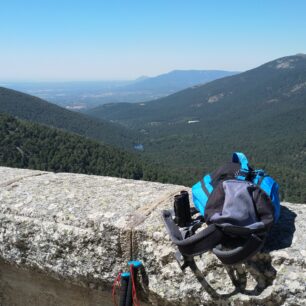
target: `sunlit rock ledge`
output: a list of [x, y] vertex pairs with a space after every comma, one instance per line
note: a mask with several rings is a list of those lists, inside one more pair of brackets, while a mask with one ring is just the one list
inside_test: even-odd
[[181, 186], [123, 179], [76, 174], [46, 172], [0, 167], [0, 305], [77, 305], [112, 305], [110, 289], [119, 270], [125, 270], [129, 259], [139, 259], [144, 263], [144, 269], [139, 280], [140, 287], [139, 294], [144, 305], [272, 305], [306, 305], [306, 204], [282, 203], [281, 221], [274, 227], [263, 252], [243, 264], [231, 267], [224, 267], [211, 253], [204, 254], [197, 262], [205, 281], [200, 282], [189, 268], [184, 272], [181, 271], [173, 255], [175, 250], [165, 231], [160, 215], [162, 209], [172, 207], [173, 195], [185, 188]]

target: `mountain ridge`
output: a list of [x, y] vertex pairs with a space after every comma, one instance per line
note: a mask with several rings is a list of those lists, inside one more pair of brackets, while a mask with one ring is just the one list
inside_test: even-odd
[[194, 69], [188, 70], [177, 69], [152, 77], [147, 77], [143, 80], [138, 80], [137, 82], [123, 86], [124, 89], [132, 89], [153, 90], [157, 88], [170, 92], [178, 91], [187, 88], [191, 86], [197, 85], [209, 82], [213, 80], [236, 74], [239, 73], [235, 71], [215, 70], [198, 70]]
[[46, 125], [62, 129], [110, 144], [120, 147], [128, 148], [132, 149], [134, 141], [137, 138], [133, 132], [123, 128], [120, 126], [113, 123], [97, 120], [84, 114], [76, 113], [36, 97], [10, 89], [0, 87], [0, 111], [19, 118]]
[[[231, 95], [233, 95], [233, 90], [239, 91], [241, 96], [241, 93], [245, 95], [244, 99], [250, 99], [251, 95], [250, 90], [254, 91], [258, 90], [259, 84], [271, 82], [271, 78], [279, 77], [279, 73], [282, 74], [290, 70], [294, 63], [289, 60], [305, 59], [305, 56], [298, 56], [284, 57], [264, 64], [258, 67], [236, 75], [227, 77], [210, 82], [201, 86], [196, 86], [180, 91], [169, 96], [152, 101], [135, 104], [123, 103], [117, 105], [111, 104], [95, 108], [92, 114], [98, 117], [104, 118], [108, 120], [129, 119], [129, 113], [127, 112], [130, 108], [136, 115], [131, 117], [132, 121], [134, 117], [141, 118], [149, 113], [154, 116], [149, 119], [158, 120], [161, 118], [159, 112], [154, 113], [157, 109], [162, 107], [166, 108], [171, 102], [175, 101], [170, 107], [162, 112], [167, 116], [172, 116], [172, 119], [181, 114], [174, 109], [179, 106], [187, 107], [191, 100], [195, 111], [190, 114], [196, 117], [202, 106], [211, 107], [215, 107], [218, 101], [225, 100]], [[261, 70], [269, 68], [278, 73], [262, 80]], [[270, 101], [277, 98], [278, 88], [266, 88], [267, 92], [267, 96], [270, 96]], [[246, 78], [250, 78], [254, 85], [247, 88], [242, 87], [247, 82]], [[224, 88], [231, 86], [227, 96], [225, 97]], [[288, 87], [286, 75], [283, 81], [283, 86]], [[302, 73], [305, 73], [306, 62], [303, 61]], [[295, 82], [292, 87], [289, 91], [294, 89], [294, 85], [300, 85]], [[112, 110], [116, 112], [116, 116], [111, 115]], [[122, 106], [123, 108], [122, 114], [119, 113]], [[91, 109], [85, 113], [91, 114]], [[299, 84], [303, 86], [304, 81]], [[206, 103], [204, 103], [206, 98]]]

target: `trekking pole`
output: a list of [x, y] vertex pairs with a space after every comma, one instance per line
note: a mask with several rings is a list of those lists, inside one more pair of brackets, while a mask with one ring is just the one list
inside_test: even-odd
[[130, 276], [130, 273], [128, 272], [126, 272], [121, 274], [121, 278], [120, 293], [120, 297], [119, 306], [124, 306], [126, 305], [127, 295], [128, 288]]
[[130, 268], [130, 274], [127, 291], [126, 300], [125, 306], [132, 306], [132, 305], [136, 306], [140, 306], [139, 302], [137, 298], [136, 289], [136, 275], [139, 268], [141, 268], [142, 264], [140, 261], [134, 260], [136, 261], [130, 261], [129, 260], [128, 265]]
[[118, 306], [118, 304], [116, 300], [116, 289], [120, 287], [120, 295], [119, 306], [125, 306], [126, 300], [127, 289], [130, 276], [130, 273], [128, 272], [122, 273], [120, 271], [114, 281], [112, 289], [112, 296], [113, 302], [115, 306]]

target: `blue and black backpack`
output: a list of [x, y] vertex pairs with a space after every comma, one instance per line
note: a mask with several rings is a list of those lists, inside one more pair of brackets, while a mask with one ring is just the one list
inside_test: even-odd
[[[183, 267], [189, 266], [195, 256], [210, 250], [225, 264], [234, 264], [245, 260], [252, 256], [262, 248], [271, 226], [278, 221], [280, 213], [280, 205], [278, 193], [279, 187], [275, 180], [262, 170], [255, 170], [250, 166], [246, 157], [243, 153], [236, 152], [232, 155], [232, 160], [210, 174], [205, 175], [202, 180], [195, 184], [192, 188], [192, 196], [194, 207], [190, 208], [188, 193], [182, 191], [180, 195], [175, 196], [174, 203], [174, 210], [165, 210], [162, 215], [167, 230], [172, 240], [178, 246], [177, 258], [183, 258], [184, 263]], [[203, 223], [207, 223], [207, 227], [203, 229]]]

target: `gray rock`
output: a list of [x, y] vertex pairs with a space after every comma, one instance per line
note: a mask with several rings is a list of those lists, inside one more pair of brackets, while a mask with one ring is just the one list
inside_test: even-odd
[[[109, 292], [113, 281], [118, 271], [126, 269], [126, 262], [131, 259], [143, 260], [144, 266], [140, 280], [142, 300], [154, 305], [304, 305], [306, 301], [306, 205], [282, 203], [281, 222], [274, 227], [262, 253], [258, 254], [246, 263], [230, 267], [223, 266], [214, 255], [207, 253], [197, 260], [199, 270], [196, 276], [189, 268], [182, 272], [174, 258], [175, 247], [171, 243], [162, 223], [160, 215], [161, 210], [172, 207], [172, 196], [186, 187], [166, 184], [75, 174], [53, 173], [0, 167], [0, 256], [3, 263], [21, 271], [25, 270], [59, 280], [65, 285], [70, 284], [90, 291]], [[0, 305], [7, 305], [7, 285], [9, 280], [2, 277], [0, 281]], [[60, 305], [60, 302], [49, 302], [44, 305]], [[82, 305], [94, 305], [86, 300]]]

